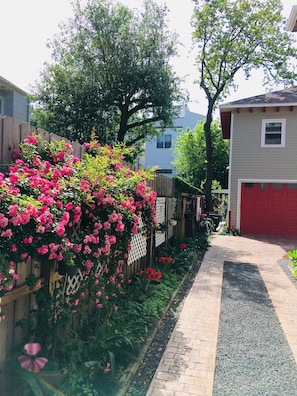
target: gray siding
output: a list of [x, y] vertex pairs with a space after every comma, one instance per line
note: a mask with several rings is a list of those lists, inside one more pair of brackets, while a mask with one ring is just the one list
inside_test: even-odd
[[13, 91], [6, 92], [0, 90], [0, 96], [3, 98], [2, 103], [3, 108], [1, 110], [1, 114], [9, 116], [19, 121], [25, 122], [29, 122], [29, 100], [23, 95], [17, 92]]
[[[240, 109], [240, 113], [234, 111], [232, 115], [231, 143], [231, 169], [229, 177], [230, 196], [229, 207], [231, 211], [231, 218], [232, 226], [238, 226], [238, 218], [237, 209], [239, 196], [237, 191], [239, 179], [250, 180], [265, 180], [296, 181], [297, 177], [297, 114], [296, 110], [291, 112], [288, 108], [281, 108], [278, 113], [275, 108], [269, 109], [265, 112], [261, 109], [254, 109], [253, 114], [247, 109]], [[261, 131], [263, 119], [286, 119], [286, 130], [285, 147], [272, 148], [261, 148]]]

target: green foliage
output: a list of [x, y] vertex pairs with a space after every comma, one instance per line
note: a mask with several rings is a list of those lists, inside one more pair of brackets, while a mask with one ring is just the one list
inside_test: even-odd
[[[179, 135], [173, 149], [175, 159], [173, 163], [177, 170], [178, 175], [194, 186], [200, 188], [205, 179], [206, 165], [206, 143], [204, 133], [204, 121], [201, 121], [192, 131], [188, 129]], [[229, 141], [223, 140], [220, 125], [218, 121], [213, 121], [211, 128], [211, 133], [213, 145], [213, 178], [217, 180], [223, 188], [227, 188], [227, 166], [229, 162]]]
[[294, 45], [294, 39], [285, 30], [286, 20], [282, 15], [282, 5], [280, 0], [238, 0], [234, 1], [224, 0], [212, 0], [204, 1], [198, 0], [195, 7], [193, 24], [194, 30], [193, 37], [197, 47], [197, 57], [200, 76], [199, 81], [207, 96], [216, 102], [227, 94], [229, 88], [233, 86], [235, 74], [240, 70], [244, 72], [247, 79], [253, 69], [264, 69], [265, 82], [293, 84], [296, 78], [295, 70], [291, 61], [296, 58], [297, 51]]
[[294, 276], [297, 276], [297, 250], [293, 249], [295, 250], [291, 250], [288, 252], [288, 256], [290, 260], [291, 268], [292, 266]]
[[46, 65], [35, 88], [32, 98], [34, 105], [32, 123], [49, 131], [54, 132], [71, 140], [77, 140], [81, 143], [90, 140], [90, 131], [95, 130], [100, 143], [113, 145], [118, 142], [125, 142], [128, 146], [133, 145], [138, 149], [145, 138], [156, 134], [155, 121], [168, 126], [178, 110], [174, 104], [178, 103], [182, 97], [179, 88], [179, 80], [169, 65], [169, 61], [176, 53], [176, 36], [168, 31], [166, 24], [166, 8], [159, 7], [152, 0], [145, 0], [143, 11], [131, 10], [127, 7], [109, 0], [90, 0], [84, 8], [82, 1], [78, 0], [74, 3], [74, 17], [61, 26], [60, 33], [56, 35], [50, 44], [52, 51], [52, 62]]

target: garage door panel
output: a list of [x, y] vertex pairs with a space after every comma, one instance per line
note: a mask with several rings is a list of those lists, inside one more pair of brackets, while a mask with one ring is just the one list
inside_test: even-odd
[[292, 185], [285, 183], [242, 183], [241, 196], [241, 221], [240, 228], [242, 233], [267, 236], [278, 236], [297, 237], [297, 184]]

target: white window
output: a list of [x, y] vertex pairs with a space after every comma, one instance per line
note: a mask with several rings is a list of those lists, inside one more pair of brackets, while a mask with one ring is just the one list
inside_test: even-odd
[[285, 147], [285, 138], [286, 120], [284, 119], [263, 119], [262, 122], [261, 145], [261, 147]]
[[170, 134], [165, 134], [157, 136], [157, 148], [171, 148], [172, 140], [172, 135]]

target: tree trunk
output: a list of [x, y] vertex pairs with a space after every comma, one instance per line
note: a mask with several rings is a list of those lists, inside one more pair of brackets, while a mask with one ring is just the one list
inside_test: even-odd
[[125, 105], [119, 110], [121, 110], [121, 114], [120, 121], [119, 129], [118, 133], [117, 140], [119, 143], [124, 143], [125, 135], [127, 131], [128, 115], [128, 107], [129, 106]]
[[213, 162], [212, 155], [213, 149], [212, 144], [211, 129], [212, 117], [213, 105], [208, 107], [207, 117], [204, 126], [204, 131], [206, 143], [206, 178], [204, 186], [204, 191], [206, 202], [206, 212], [212, 212], [213, 210], [212, 190], [213, 168]]

